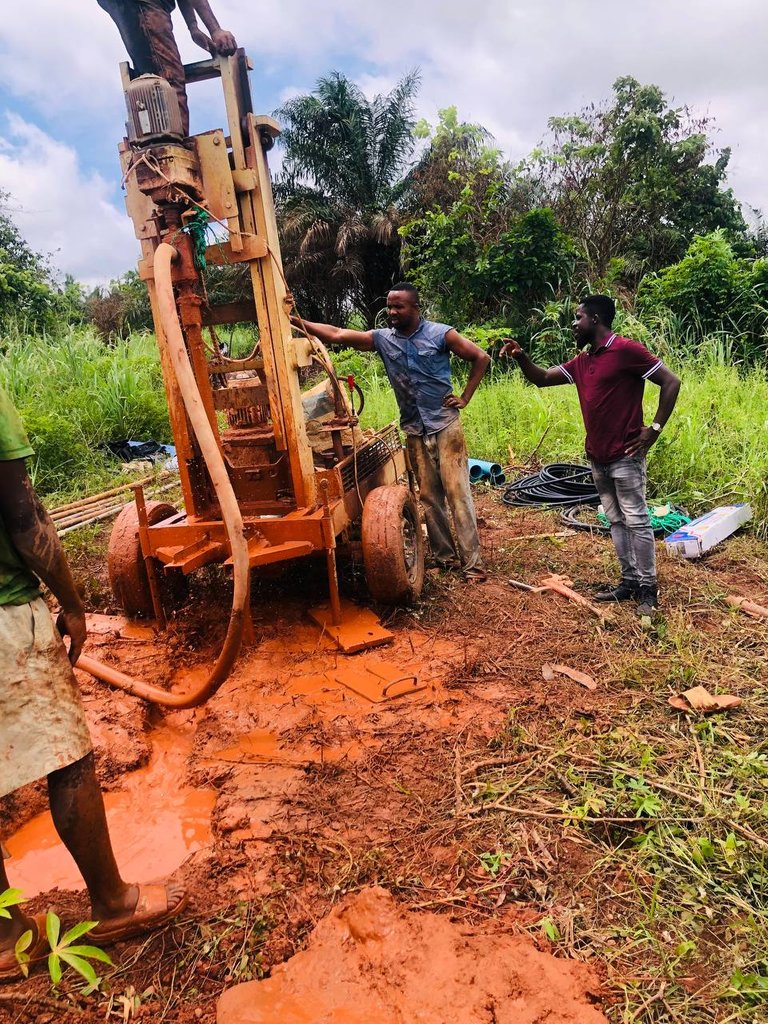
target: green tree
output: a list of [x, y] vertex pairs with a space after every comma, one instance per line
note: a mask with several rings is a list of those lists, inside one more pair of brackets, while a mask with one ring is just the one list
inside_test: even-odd
[[407, 185], [407, 173], [414, 147], [413, 105], [419, 81], [416, 71], [405, 76], [389, 94], [368, 100], [359, 88], [339, 72], [321, 78], [312, 94], [289, 99], [276, 113], [283, 126], [284, 163], [275, 187], [287, 278], [302, 310], [309, 317], [338, 321], [356, 313], [366, 326], [372, 326], [385, 301], [386, 292], [399, 274], [401, 204]]
[[648, 322], [671, 313], [688, 331], [690, 336], [699, 340], [710, 333], [723, 332], [730, 334], [735, 356], [750, 358], [765, 351], [768, 340], [768, 258], [738, 258], [722, 229], [705, 236], [696, 237], [688, 248], [682, 260], [644, 278], [639, 287], [636, 298], [637, 312]]
[[680, 259], [694, 236], [722, 228], [731, 239], [746, 237], [746, 225], [732, 191], [724, 186], [731, 150], [714, 151], [709, 137], [713, 124], [709, 117], [694, 117], [686, 107], [670, 107], [661, 89], [626, 76], [614, 82], [612, 103], [588, 106], [577, 115], [549, 119], [551, 138], [518, 169], [521, 177], [528, 182], [538, 204], [552, 207], [563, 229], [571, 235], [586, 255], [586, 275], [592, 279], [609, 276], [634, 286], [645, 271], [653, 271]]
[[466, 184], [480, 173], [496, 178], [503, 177], [505, 167], [500, 158], [500, 151], [494, 145], [490, 134], [481, 124], [460, 122], [456, 106], [438, 110], [438, 121], [434, 129], [426, 120], [419, 121], [414, 130], [415, 137], [427, 141], [426, 147], [409, 175], [404, 207], [409, 215], [421, 215], [423, 211], [436, 207], [446, 210], [458, 200]]
[[533, 311], [569, 281], [576, 255], [572, 243], [558, 225], [551, 209], [535, 209], [519, 212], [519, 196], [509, 188], [502, 166], [497, 160], [479, 165], [467, 174], [458, 173], [461, 188], [454, 202], [444, 209], [436, 205], [400, 229], [404, 239], [403, 262], [410, 278], [417, 284], [432, 314], [449, 322], [464, 324], [483, 321], [504, 322], [523, 337], [530, 333]]
[[7, 327], [11, 321], [21, 322], [30, 327], [51, 327], [59, 307], [59, 299], [52, 286], [50, 270], [42, 256], [34, 252], [21, 235], [13, 221], [8, 207], [9, 193], [0, 190], [0, 329]]
[[121, 338], [125, 338], [134, 330], [153, 330], [153, 322], [147, 287], [136, 271], [131, 270], [111, 282], [108, 288], [97, 287], [87, 297], [84, 302], [84, 314], [87, 321], [93, 324], [102, 340], [110, 344]]

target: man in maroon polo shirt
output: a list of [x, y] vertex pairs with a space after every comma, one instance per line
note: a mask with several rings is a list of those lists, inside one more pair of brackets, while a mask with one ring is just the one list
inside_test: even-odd
[[[572, 383], [576, 386], [586, 429], [586, 451], [603, 508], [610, 522], [612, 538], [621, 568], [622, 577], [617, 586], [595, 596], [597, 601], [621, 601], [636, 598], [638, 615], [650, 615], [658, 604], [654, 536], [647, 508], [646, 489], [647, 481], [646, 454], [663, 429], [674, 408], [680, 388], [680, 379], [640, 343], [620, 336], [611, 330], [615, 314], [614, 300], [601, 294], [584, 297], [577, 309], [573, 328], [580, 352], [564, 364], [546, 369], [534, 364], [516, 341], [508, 339], [500, 352], [516, 359], [525, 377], [539, 388]], [[643, 394], [646, 379], [660, 386], [660, 398], [656, 415], [650, 427], [643, 424]]]

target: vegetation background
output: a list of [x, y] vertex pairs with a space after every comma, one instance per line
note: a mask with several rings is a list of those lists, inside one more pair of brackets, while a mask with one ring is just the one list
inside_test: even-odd
[[[677, 411], [650, 458], [653, 494], [699, 512], [720, 501], [750, 500], [761, 535], [768, 533], [768, 379], [765, 366], [768, 325], [768, 234], [757, 211], [744, 211], [725, 181], [730, 152], [713, 148], [711, 120], [669, 105], [660, 89], [625, 76], [615, 82], [612, 97], [567, 117], [551, 118], [540, 146], [516, 165], [506, 160], [482, 125], [462, 123], [454, 107], [442, 111], [435, 126], [413, 119], [420, 74], [412, 71], [387, 95], [369, 99], [346, 77], [333, 71], [310, 94], [292, 98], [276, 114], [284, 126], [282, 166], [274, 184], [287, 277], [303, 316], [365, 328], [384, 323], [385, 292], [396, 279], [407, 275], [421, 290], [425, 315], [453, 324], [494, 354], [502, 337], [513, 334], [545, 365], [561, 360], [574, 351], [570, 326], [577, 297], [589, 290], [612, 293], [620, 307], [619, 330], [646, 343], [680, 373], [684, 383]], [[20, 409], [36, 452], [31, 468], [37, 487], [53, 501], [99, 487], [119, 470], [103, 445], [126, 437], [171, 440], [146, 291], [134, 270], [107, 287], [88, 292], [74, 279], [58, 280], [48, 258], [31, 251], [7, 213], [9, 196], [0, 193], [0, 380]], [[534, 449], [543, 461], [578, 460], [583, 456], [583, 433], [576, 395], [566, 387], [539, 392], [525, 383], [514, 366], [495, 359], [491, 373], [464, 415], [471, 454], [505, 463], [524, 460]], [[336, 360], [343, 373], [354, 372], [367, 393], [366, 424], [377, 426], [396, 418], [395, 402], [376, 358], [346, 351]], [[235, 300], [247, 286], [239, 266], [208, 270], [211, 301]], [[253, 339], [241, 326], [227, 340], [235, 352]], [[656, 390], [649, 387], [647, 399], [651, 416]]]

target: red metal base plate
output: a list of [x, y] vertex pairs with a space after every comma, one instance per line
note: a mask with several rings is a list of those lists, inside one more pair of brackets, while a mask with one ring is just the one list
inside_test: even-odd
[[361, 608], [347, 601], [341, 600], [341, 624], [333, 624], [330, 603], [324, 603], [309, 610], [310, 616], [343, 653], [349, 654], [391, 642], [394, 638], [393, 634], [382, 626], [377, 616], [369, 609]]

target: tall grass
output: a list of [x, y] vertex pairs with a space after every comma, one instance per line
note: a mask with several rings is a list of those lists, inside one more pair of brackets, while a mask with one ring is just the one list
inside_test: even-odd
[[[768, 374], [763, 366], [745, 369], [728, 362], [727, 346], [715, 344], [686, 359], [668, 348], [664, 357], [683, 381], [675, 414], [649, 455], [649, 485], [651, 496], [675, 501], [697, 514], [717, 504], [749, 500], [761, 535], [768, 536]], [[462, 415], [470, 456], [504, 463], [524, 461], [534, 450], [542, 462], [584, 460], [584, 428], [575, 388], [567, 386], [539, 390], [526, 382], [518, 370], [495, 365]], [[367, 399], [363, 419], [365, 425], [378, 426], [397, 417], [395, 400], [380, 369], [367, 375]], [[658, 398], [658, 389], [651, 385], [646, 388], [646, 423], [652, 420]]]
[[30, 472], [36, 487], [44, 494], [73, 495], [99, 486], [118, 472], [117, 463], [105, 455], [104, 442], [136, 438], [153, 438], [160, 441], [170, 441], [167, 410], [155, 340], [149, 335], [136, 335], [111, 347], [100, 341], [90, 329], [68, 328], [56, 336], [26, 336], [16, 331], [1, 338], [0, 385], [8, 391], [20, 413], [36, 454], [30, 461]]
[[[0, 385], [8, 389], [23, 418], [36, 452], [30, 468], [41, 493], [76, 494], [99, 487], [118, 471], [116, 463], [104, 455], [103, 443], [112, 440], [153, 437], [160, 441], [170, 441], [166, 403], [154, 337], [138, 334], [112, 347], [105, 346], [89, 329], [71, 328], [55, 337], [27, 337], [19, 333], [0, 338]], [[697, 513], [723, 501], [750, 500], [761, 535], [768, 536], [768, 375], [764, 366], [743, 367], [734, 365], [728, 336], [716, 335], [699, 343], [695, 356], [683, 354], [689, 340], [671, 324], [653, 331], [632, 321], [621, 326], [625, 332], [651, 344], [680, 375], [684, 385], [674, 415], [650, 455], [649, 472], [651, 492], [654, 497], [675, 500]], [[470, 455], [504, 463], [524, 461], [534, 450], [541, 461], [575, 461], [583, 459], [583, 426], [575, 390], [568, 386], [539, 390], [526, 383], [516, 367], [496, 362], [463, 416]], [[349, 352], [338, 355], [337, 366], [343, 373], [354, 372], [367, 394], [363, 425], [380, 427], [398, 417], [395, 400], [378, 357]], [[654, 414], [658, 390], [649, 384], [646, 401], [648, 419]]]

